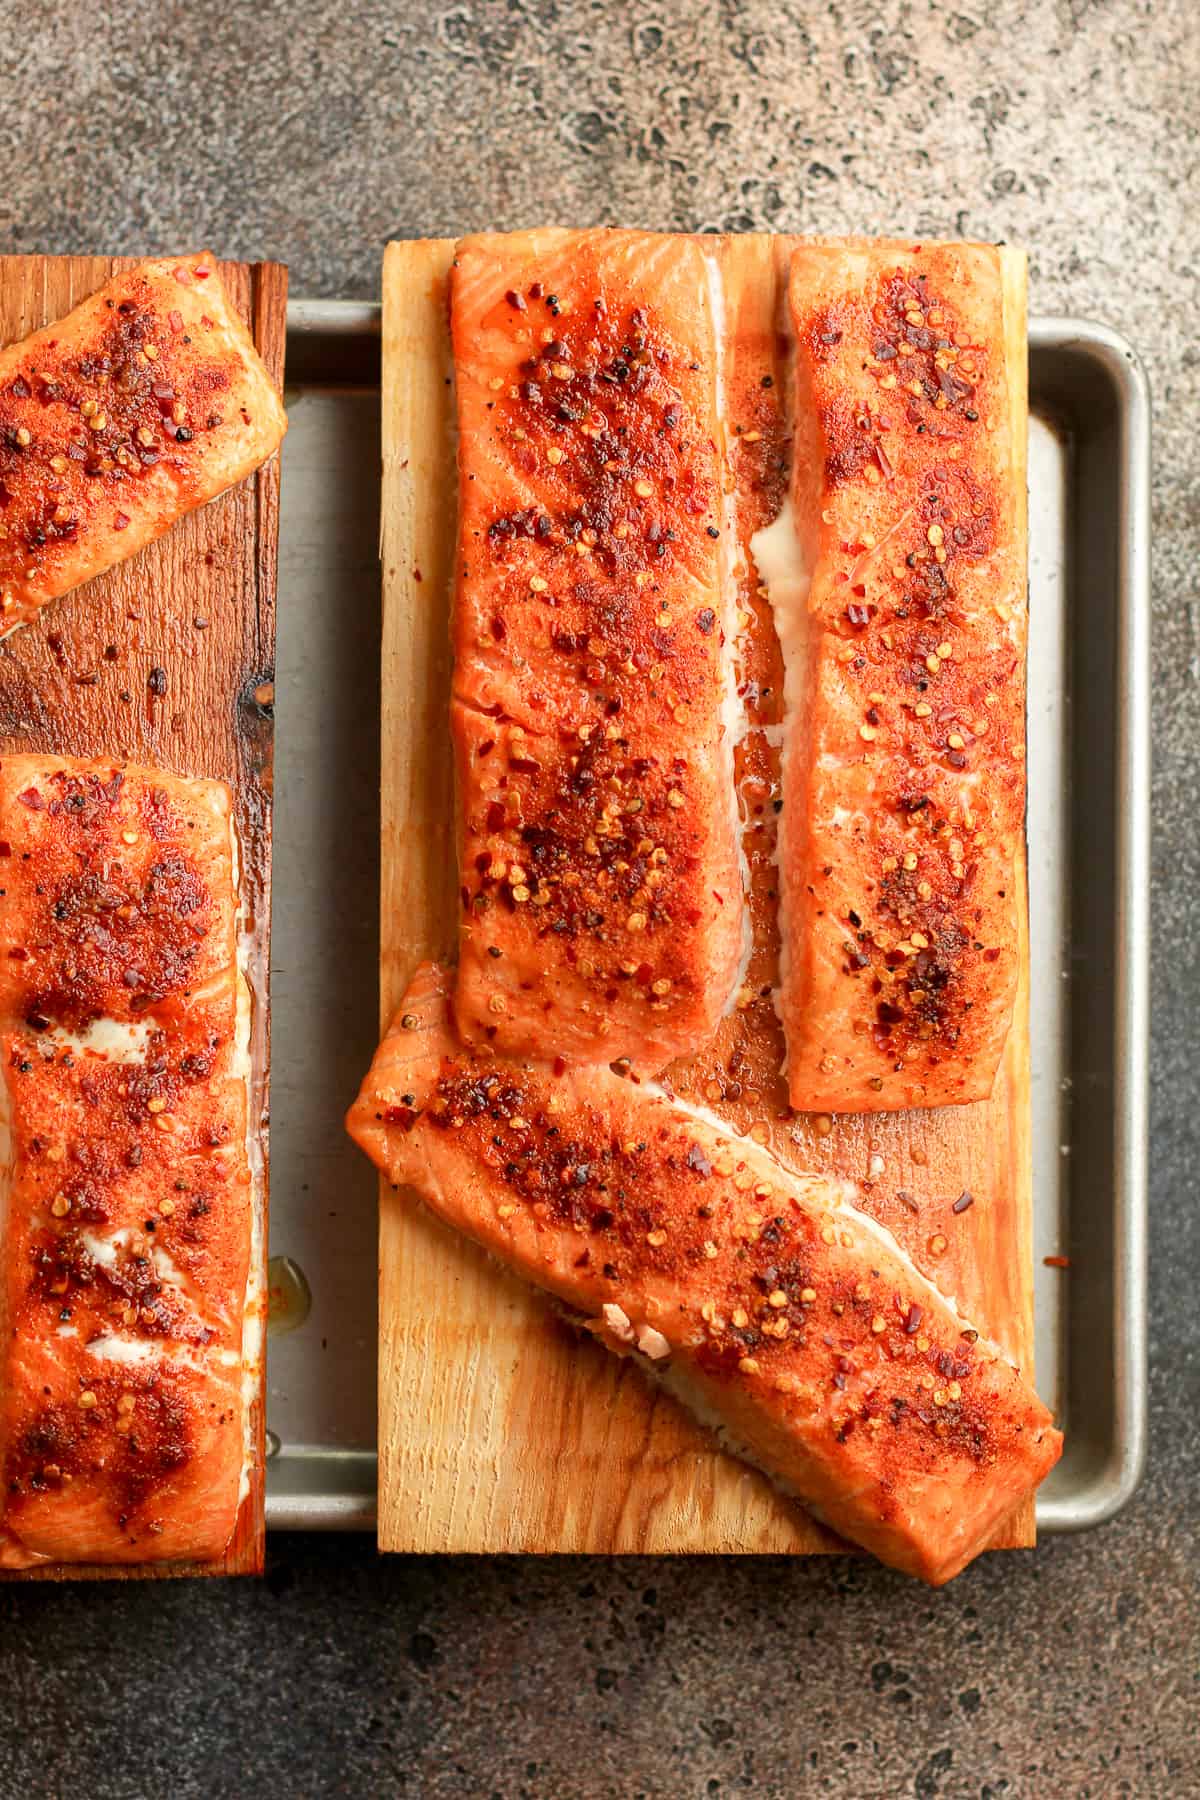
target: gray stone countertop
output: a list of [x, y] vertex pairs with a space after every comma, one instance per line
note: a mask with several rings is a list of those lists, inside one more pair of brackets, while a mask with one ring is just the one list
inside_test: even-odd
[[775, 0], [645, 0], [471, 0], [462, 4], [45, 5], [9, 0], [0, 55], [0, 250], [155, 252], [206, 241], [226, 255], [286, 260], [295, 294], [375, 297], [386, 239], [551, 221], [806, 231], [889, 231], [1015, 239], [1031, 250], [1033, 309], [1091, 315], [1126, 332], [1147, 362], [1155, 396], [1154, 571], [1155, 751], [1151, 1460], [1137, 1500], [1108, 1528], [979, 1565], [937, 1596], [857, 1561], [378, 1559], [367, 1539], [275, 1538], [265, 1583], [0, 1586], [0, 1796], [316, 1795], [675, 1796], [1145, 1796], [1160, 1800], [1200, 1794], [1200, 1594], [1198, 1588], [1196, 1057], [1200, 709], [1197, 274], [1200, 251], [1200, 17], [1190, 0]]

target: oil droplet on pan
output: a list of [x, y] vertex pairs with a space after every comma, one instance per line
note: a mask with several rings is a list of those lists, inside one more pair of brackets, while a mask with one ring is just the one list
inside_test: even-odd
[[299, 1265], [288, 1256], [276, 1256], [268, 1260], [268, 1291], [267, 1328], [270, 1335], [278, 1336], [293, 1331], [303, 1324], [311, 1311], [312, 1296], [308, 1281]]

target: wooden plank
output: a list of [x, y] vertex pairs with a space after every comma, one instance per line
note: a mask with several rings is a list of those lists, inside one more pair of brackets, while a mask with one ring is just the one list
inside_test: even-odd
[[[622, 1362], [560, 1323], [542, 1300], [385, 1184], [380, 1198], [379, 1543], [384, 1551], [824, 1552], [841, 1546]], [[446, 286], [452, 242], [390, 244], [384, 264], [383, 445], [382, 1019], [390, 1018], [418, 961], [453, 953], [457, 910], [447, 709], [449, 687], [448, 614], [455, 549], [455, 479]], [[672, 1079], [799, 1168], [830, 1169], [862, 1181], [864, 1202], [929, 1274], [1031, 1371], [1033, 1346], [1027, 982], [993, 1096], [977, 1106], [885, 1115], [787, 1116], [777, 1021], [768, 1002], [734, 1014], [703, 1054], [672, 1069]], [[706, 241], [722, 261], [733, 359], [727, 371], [731, 448], [739, 474], [739, 533], [743, 546], [782, 494], [772, 490], [771, 456], [786, 467], [786, 423], [778, 406], [786, 375], [775, 326], [790, 240], [749, 237]], [[755, 621], [742, 652], [744, 675], [770, 687], [779, 649], [748, 557], [743, 556], [742, 603]], [[766, 837], [747, 836], [751, 865], [760, 872], [752, 985], [770, 982], [778, 952]], [[1008, 268], [1012, 298], [1008, 358], [1014, 408], [1025, 419], [1024, 276]], [[764, 734], [748, 734], [740, 777], [773, 780]], [[1032, 1500], [998, 1535], [997, 1548], [1033, 1542]]]
[[[241, 855], [240, 896], [245, 923], [248, 976], [253, 990], [251, 1128], [263, 1147], [257, 1198], [266, 1243], [269, 1034], [268, 986], [276, 571], [280, 458], [274, 457], [249, 480], [179, 522], [166, 536], [130, 560], [46, 607], [36, 621], [0, 644], [0, 753], [24, 750], [103, 756], [166, 767], [181, 774], [221, 778], [232, 786]], [[15, 341], [61, 316], [135, 258], [13, 256], [0, 258], [0, 343]], [[224, 1561], [201, 1565], [76, 1566], [26, 1571], [19, 1578], [112, 1578], [259, 1572], [264, 1558], [264, 1391], [253, 1409], [256, 1466]], [[222, 279], [274, 381], [282, 386], [288, 273], [280, 264], [220, 263]]]

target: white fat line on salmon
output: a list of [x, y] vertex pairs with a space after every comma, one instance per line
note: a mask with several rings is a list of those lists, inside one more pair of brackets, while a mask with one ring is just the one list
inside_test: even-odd
[[256, 1403], [261, 1396], [265, 1330], [265, 1242], [266, 1174], [261, 1135], [253, 1103], [252, 1036], [256, 990], [252, 986], [250, 962], [253, 946], [241, 883], [240, 841], [232, 815], [228, 825], [231, 855], [231, 877], [238, 903], [236, 924], [237, 956], [233, 1073], [243, 1083], [246, 1100], [246, 1151], [250, 1177], [250, 1239], [246, 1283], [241, 1305], [242, 1327], [240, 1354], [243, 1451], [238, 1494], [238, 1506], [249, 1493], [251, 1476], [257, 1457]]
[[77, 1055], [90, 1054], [110, 1062], [125, 1064], [137, 1064], [145, 1062], [152, 1034], [161, 1027], [153, 1020], [123, 1021], [103, 1016], [95, 1019], [79, 1033], [57, 1024], [38, 1034], [38, 1049], [44, 1055], [52, 1055], [57, 1051], [67, 1050]]
[[97, 1337], [84, 1346], [85, 1353], [97, 1360], [128, 1366], [156, 1363], [168, 1367], [183, 1367], [202, 1374], [215, 1364], [221, 1367], [237, 1368], [242, 1360], [237, 1352], [226, 1350], [212, 1353], [170, 1340], [129, 1337], [113, 1332]]
[[748, 818], [736, 777], [736, 749], [750, 726], [741, 688], [741, 666], [737, 653], [738, 533], [737, 502], [727, 429], [726, 352], [726, 314], [723, 273], [717, 256], [706, 253], [704, 259], [714, 343], [715, 410], [721, 432], [719, 463], [722, 506], [722, 519], [719, 543], [720, 587], [718, 614], [721, 621], [723, 690], [721, 705], [721, 752], [729, 797], [741, 885], [741, 949], [738, 963], [723, 1009], [723, 1016], [732, 1015], [745, 982], [755, 947], [750, 907], [752, 879], [744, 838]]
[[949, 1311], [960, 1330], [976, 1332], [975, 1345], [1010, 1367], [1020, 1368], [1001, 1346], [961, 1313], [956, 1298], [943, 1292], [932, 1279], [923, 1273], [896, 1236], [859, 1203], [860, 1190], [853, 1180], [812, 1171], [799, 1172], [781, 1162], [751, 1138], [736, 1131], [730, 1121], [699, 1102], [678, 1096], [659, 1081], [642, 1079], [641, 1090], [651, 1101], [665, 1105], [668, 1109], [718, 1135], [733, 1147], [744, 1146], [748, 1159], [768, 1162], [777, 1172], [780, 1187], [818, 1187], [829, 1196], [828, 1210], [833, 1214], [850, 1213], [855, 1224], [902, 1264], [912, 1282]]
[[[135, 1234], [132, 1227], [123, 1227], [104, 1237], [90, 1231], [80, 1231], [78, 1235], [79, 1244], [95, 1264], [103, 1268], [112, 1268], [116, 1266], [120, 1252], [128, 1249]], [[149, 1248], [149, 1261], [161, 1286], [170, 1288], [185, 1299], [189, 1298], [187, 1277], [162, 1246], [155, 1244]]]
[[[7, 1075], [0, 1075], [0, 1259], [7, 1259], [8, 1251], [7, 1238], [15, 1173], [13, 1150], [13, 1121], [12, 1096]], [[9, 1326], [4, 1299], [7, 1289], [7, 1283], [0, 1286], [0, 1343], [7, 1342], [10, 1336]], [[4, 1443], [0, 1439], [0, 1458], [4, 1453]]]
[[161, 1354], [159, 1345], [152, 1340], [107, 1335], [94, 1340], [85, 1347], [87, 1354], [98, 1360], [130, 1365], [159, 1360]]
[[107, 1237], [102, 1237], [89, 1231], [79, 1231], [79, 1243], [93, 1261], [102, 1267], [114, 1267], [117, 1261], [119, 1251], [127, 1246], [130, 1240], [131, 1232], [129, 1228], [121, 1228]]
[[185, 1278], [182, 1272], [166, 1250], [156, 1244], [150, 1250], [151, 1262], [156, 1274], [162, 1283], [183, 1293], [186, 1285]]

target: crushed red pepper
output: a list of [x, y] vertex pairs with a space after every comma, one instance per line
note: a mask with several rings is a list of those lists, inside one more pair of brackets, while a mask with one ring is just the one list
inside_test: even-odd
[[496, 252], [460, 247], [451, 296], [458, 366], [462, 489], [454, 712], [461, 792], [462, 995], [465, 1014], [510, 1048], [574, 1036], [601, 1056], [649, 1049], [657, 1062], [703, 1033], [731, 983], [740, 939], [740, 884], [730, 802], [722, 790], [726, 635], [720, 610], [725, 502], [715, 440], [714, 323], [672, 269], [668, 288], [622, 252], [619, 234], [578, 234], [551, 282], [529, 279], [518, 250], [492, 267]]
[[[224, 789], [112, 766], [26, 757], [0, 759], [0, 801], [8, 853], [0, 864], [0, 1075], [8, 1088], [13, 1169], [5, 1263], [9, 1333], [0, 1370], [0, 1566], [48, 1555], [53, 1560], [124, 1560], [219, 1552], [233, 1527], [242, 1460], [242, 1307], [249, 1266], [250, 1177], [246, 1159], [247, 1096], [236, 1058], [236, 979], [231, 844]], [[71, 1526], [76, 1508], [91, 1509], [85, 1534]]]
[[792, 299], [807, 427], [797, 454], [797, 503], [810, 523], [815, 572], [808, 604], [813, 621], [813, 789], [788, 838], [784, 889], [797, 947], [790, 1050], [792, 1100], [797, 1106], [873, 1108], [979, 1097], [988, 1092], [1007, 1029], [1018, 971], [1016, 858], [1024, 819], [1024, 634], [1019, 501], [1017, 494], [996, 253], [922, 249], [831, 296], [819, 258], [793, 272]]

